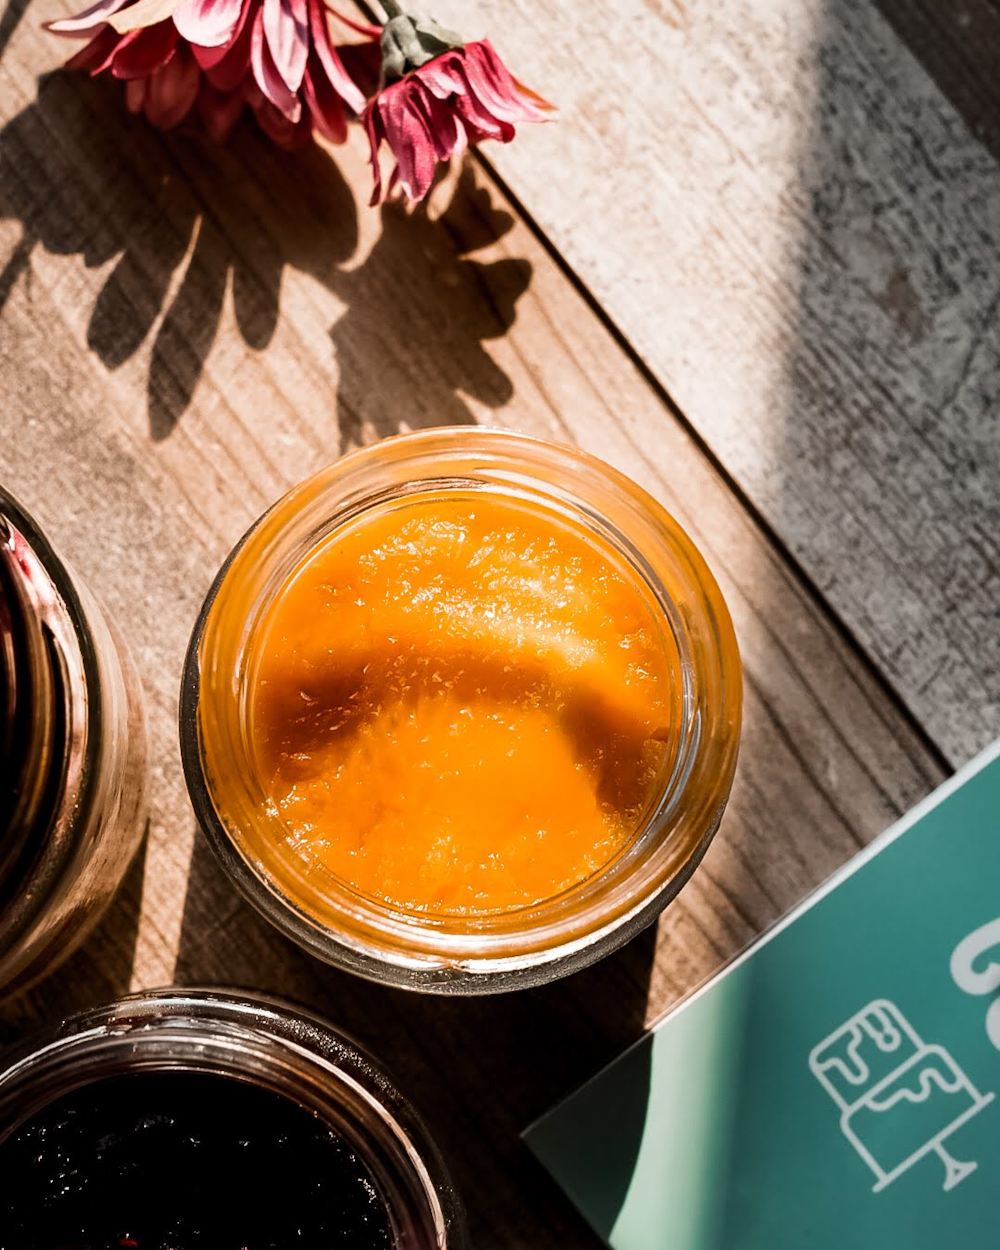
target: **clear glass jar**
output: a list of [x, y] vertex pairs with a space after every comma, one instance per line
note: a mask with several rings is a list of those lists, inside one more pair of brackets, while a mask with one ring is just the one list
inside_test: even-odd
[[[689, 878], [718, 825], [731, 787], [738, 749], [742, 693], [741, 667], [729, 613], [704, 560], [675, 520], [637, 485], [604, 463], [577, 450], [499, 431], [450, 428], [403, 435], [351, 454], [294, 488], [255, 524], [232, 553], [207, 597], [189, 648], [181, 695], [181, 747], [187, 782], [199, 820], [219, 858], [242, 893], [276, 926], [322, 959], [378, 981], [426, 991], [469, 994], [524, 988], [583, 967], [618, 947], [651, 921]], [[365, 511], [428, 490], [494, 491], [571, 516], [617, 554], [655, 605], [677, 658], [669, 762], [658, 797], [628, 845], [607, 866], [559, 896], [521, 910], [466, 916], [407, 913], [341, 885], [329, 889], [321, 909], [304, 909], [283, 886], [267, 852], [283, 837], [279, 814], [266, 806], [249, 741], [250, 658], [262, 616], [303, 558], [336, 529]]]
[[278, 1094], [312, 1112], [344, 1140], [369, 1171], [388, 1214], [394, 1245], [399, 1250], [460, 1250], [465, 1244], [463, 1212], [443, 1161], [415, 1113], [367, 1054], [321, 1019], [268, 996], [187, 987], [138, 994], [73, 1017], [5, 1059], [8, 1065], [0, 1073], [0, 1142], [57, 1099], [92, 1082], [137, 1073], [184, 1071], [236, 1078]]
[[69, 573], [28, 514], [0, 488], [0, 995], [21, 988], [50, 970], [81, 942], [111, 900], [141, 840], [144, 825], [145, 737], [139, 682], [120, 636], [83, 585]]

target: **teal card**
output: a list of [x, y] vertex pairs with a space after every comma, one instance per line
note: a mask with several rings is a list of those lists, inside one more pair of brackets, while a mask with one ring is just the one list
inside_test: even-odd
[[613, 1064], [527, 1131], [527, 1143], [601, 1235], [617, 1250], [993, 1250], [1000, 1247], [1000, 791], [1000, 742], [915, 809]]

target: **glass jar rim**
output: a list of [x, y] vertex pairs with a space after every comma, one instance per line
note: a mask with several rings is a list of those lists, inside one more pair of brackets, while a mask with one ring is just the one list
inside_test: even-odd
[[244, 1080], [298, 1102], [341, 1135], [372, 1173], [400, 1244], [419, 1250], [463, 1250], [465, 1235], [461, 1203], [442, 1158], [422, 1121], [374, 1060], [355, 1041], [312, 1012], [270, 995], [197, 986], [144, 991], [79, 1013], [35, 1035], [4, 1057], [7, 1065], [0, 1069], [0, 1141], [58, 1098], [94, 1082], [137, 1072], [203, 1072]]
[[[736, 640], [723, 598], [700, 553], [674, 518], [635, 483], [604, 462], [578, 449], [505, 431], [468, 427], [446, 427], [397, 436], [351, 453], [294, 487], [255, 523], [227, 559], [205, 601], [189, 645], [181, 694], [180, 733], [185, 774], [197, 815], [220, 860], [243, 894], [279, 928], [326, 960], [367, 976], [412, 988], [473, 993], [523, 987], [581, 967], [626, 941], [674, 896], [693, 871], [715, 831], [731, 785], [739, 739], [741, 676]], [[199, 723], [204, 680], [233, 683], [212, 618], [222, 595], [233, 595], [240, 575], [277, 561], [293, 527], [303, 530], [303, 542], [314, 546], [347, 517], [392, 490], [424, 488], [430, 482], [538, 491], [571, 507], [624, 551], [637, 574], [657, 593], [681, 647], [681, 676], [685, 685], [684, 740], [668, 802], [665, 798], [623, 854], [571, 891], [516, 912], [486, 914], [455, 924], [405, 913], [344, 888], [336, 929], [294, 902], [240, 844], [240, 831], [213, 792]], [[666, 561], [685, 591], [683, 609], [664, 590], [654, 564]], [[660, 860], [638, 880], [635, 865], [653, 841]], [[253, 632], [250, 617], [261, 612], [263, 597], [250, 601], [241, 639]], [[679, 796], [684, 792], [699, 801], [678, 815]]]

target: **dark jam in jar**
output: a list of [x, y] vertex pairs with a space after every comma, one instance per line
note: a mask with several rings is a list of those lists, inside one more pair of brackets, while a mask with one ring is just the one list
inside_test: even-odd
[[370, 1171], [353, 1149], [321, 1120], [285, 1097], [229, 1077], [182, 1071], [135, 1073], [94, 1082], [50, 1103], [0, 1144], [0, 1249], [5, 1250], [304, 1250], [389, 1250], [393, 1243], [388, 1213]]

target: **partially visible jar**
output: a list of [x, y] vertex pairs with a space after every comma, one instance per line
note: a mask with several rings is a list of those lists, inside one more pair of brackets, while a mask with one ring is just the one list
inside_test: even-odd
[[30, 516], [0, 487], [0, 996], [19, 990], [51, 970], [81, 942], [104, 911], [140, 844], [144, 825], [145, 733], [138, 678], [119, 634], [83, 585], [68, 572]]
[[[76, 1016], [30, 1042], [0, 1065], [0, 1166], [12, 1190], [0, 1193], [0, 1215], [17, 1227], [21, 1215], [55, 1217], [61, 1228], [93, 1217], [103, 1228], [85, 1233], [100, 1238], [133, 1192], [170, 1195], [165, 1221], [179, 1220], [178, 1245], [201, 1244], [204, 1230], [190, 1225], [192, 1205], [209, 1206], [208, 1219], [258, 1227], [269, 1245], [299, 1245], [300, 1230], [324, 1224], [324, 1211], [342, 1212], [355, 1182], [375, 1197], [379, 1211], [368, 1234], [355, 1228], [354, 1250], [387, 1245], [394, 1250], [461, 1250], [466, 1245], [461, 1205], [441, 1157], [416, 1114], [369, 1056], [320, 1018], [266, 995], [187, 987], [138, 994]], [[318, 1122], [351, 1154], [336, 1171], [345, 1192], [323, 1179], [333, 1174], [302, 1154], [329, 1144], [309, 1136], [303, 1125]], [[274, 1132], [266, 1117], [244, 1116], [239, 1089], [250, 1086], [249, 1103], [260, 1107], [255, 1091], [279, 1096], [272, 1102], [308, 1113]], [[112, 1182], [95, 1212], [91, 1189], [108, 1181], [103, 1155], [111, 1147], [128, 1155], [125, 1172], [110, 1169]], [[200, 1195], [184, 1183], [192, 1149], [212, 1138], [212, 1156], [196, 1179]], [[147, 1104], [150, 1076], [167, 1079], [173, 1091], [164, 1116], [162, 1102], [154, 1115]], [[102, 1133], [101, 1117], [125, 1106], [130, 1124]], [[292, 1193], [271, 1185], [268, 1158], [292, 1179]], [[154, 1148], [155, 1175], [142, 1173], [152, 1160], [145, 1142], [159, 1132], [161, 1145]], [[172, 1130], [182, 1134], [178, 1151], [161, 1150]], [[159, 1223], [160, 1212], [143, 1208], [139, 1219]], [[250, 1167], [257, 1183], [233, 1188]], [[145, 1244], [139, 1229], [128, 1229], [129, 1244]], [[108, 1097], [108, 1089], [130, 1086], [128, 1097]], [[34, 1189], [46, 1196], [38, 1212]], [[191, 1100], [191, 1079], [202, 1092]], [[11, 1176], [23, 1163], [25, 1176]]]

